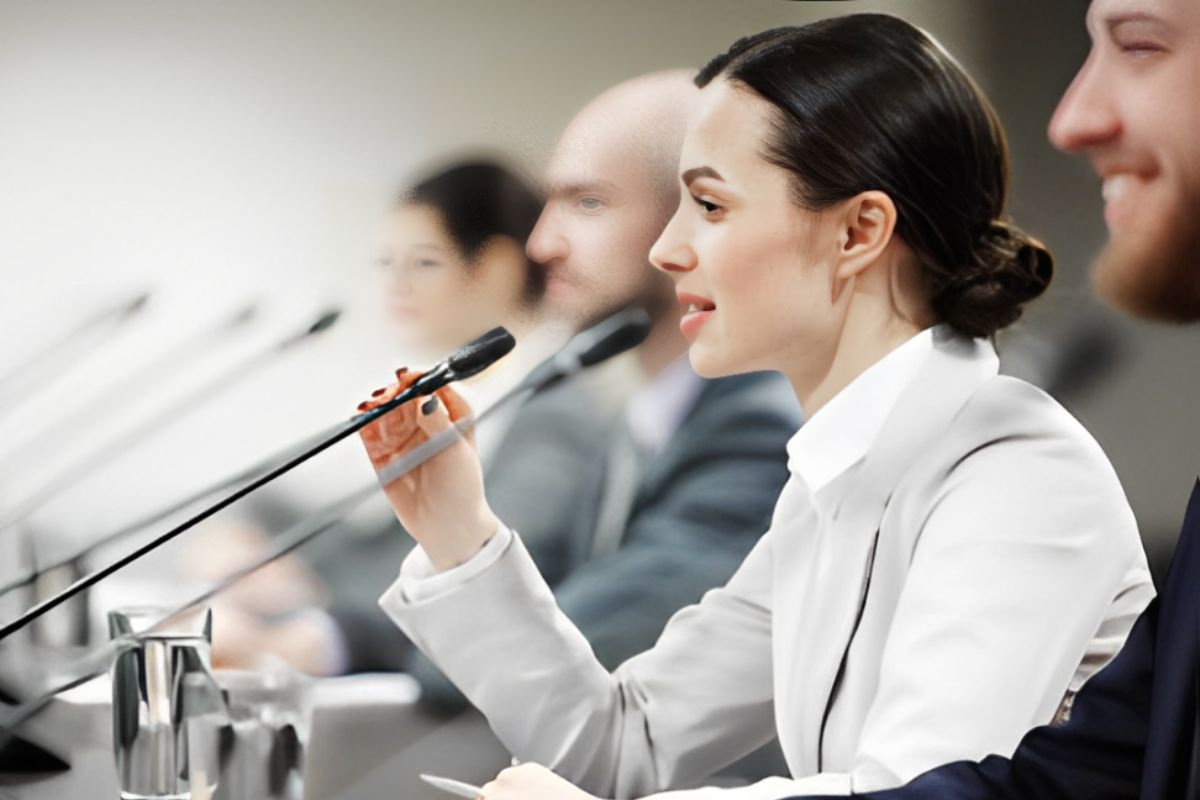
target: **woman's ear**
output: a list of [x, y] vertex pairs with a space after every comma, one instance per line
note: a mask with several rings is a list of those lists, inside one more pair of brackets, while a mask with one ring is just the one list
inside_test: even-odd
[[841, 229], [839, 240], [838, 263], [834, 274], [839, 278], [848, 279], [858, 275], [878, 260], [892, 240], [897, 218], [896, 206], [885, 192], [868, 190], [843, 203], [838, 218]]

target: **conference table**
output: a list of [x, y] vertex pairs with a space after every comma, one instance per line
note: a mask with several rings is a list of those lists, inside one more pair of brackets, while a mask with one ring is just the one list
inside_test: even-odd
[[[425, 710], [415, 702], [419, 691], [414, 680], [404, 674], [370, 674], [314, 681], [311, 687], [311, 719], [304, 756], [303, 800], [445, 800], [448, 796], [418, 780], [421, 772], [445, 775], [475, 784], [485, 782], [509, 764], [509, 756], [492, 735], [481, 716], [472, 711], [447, 719]], [[69, 771], [48, 777], [0, 776], [0, 799], [7, 795], [22, 800], [101, 800], [119, 797], [112, 739], [111, 692], [107, 675], [62, 695], [21, 729], [33, 740], [53, 744], [55, 751], [71, 763]], [[222, 793], [219, 786], [214, 800], [244, 800]]]

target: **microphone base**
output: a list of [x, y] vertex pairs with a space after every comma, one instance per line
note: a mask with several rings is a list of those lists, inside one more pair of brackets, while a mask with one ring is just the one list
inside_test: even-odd
[[[0, 776], [19, 775], [40, 775], [60, 773], [70, 770], [70, 764], [50, 751], [19, 736], [11, 736], [0, 745]], [[5, 785], [8, 781], [2, 781], [0, 785]]]

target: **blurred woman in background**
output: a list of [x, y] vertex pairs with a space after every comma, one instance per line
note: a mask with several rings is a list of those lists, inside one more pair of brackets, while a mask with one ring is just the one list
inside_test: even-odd
[[[485, 409], [558, 345], [566, 334], [540, 315], [545, 273], [525, 256], [524, 244], [541, 211], [541, 197], [520, 176], [500, 163], [476, 159], [441, 168], [403, 191], [387, 220], [380, 266], [384, 301], [396, 331], [400, 363], [428, 364], [499, 324], [508, 328], [519, 341], [516, 350], [493, 367], [458, 385], [477, 410]], [[377, 597], [395, 579], [395, 566], [412, 545], [389, 513], [384, 524], [359, 523], [325, 537], [332, 547], [314, 548], [307, 562], [295, 558], [278, 562], [234, 587], [215, 616], [214, 659], [223, 666], [256, 666], [273, 657], [316, 675], [395, 670], [414, 672], [423, 683], [424, 699], [448, 711], [466, 707], [459, 694], [423, 658], [378, 607]], [[475, 437], [488, 470], [488, 497], [520, 526], [550, 579], [563, 578], [579, 548], [572, 513], [599, 491], [607, 433], [617, 411], [586, 383], [568, 382], [490, 418]], [[204, 552], [192, 558], [209, 578], [224, 574], [259, 556], [271, 543], [257, 527], [238, 527], [206, 534]], [[257, 501], [268, 529], [275, 530], [298, 520], [298, 511], [275, 497]], [[527, 498], [543, 492], [554, 501], [531, 503]]]

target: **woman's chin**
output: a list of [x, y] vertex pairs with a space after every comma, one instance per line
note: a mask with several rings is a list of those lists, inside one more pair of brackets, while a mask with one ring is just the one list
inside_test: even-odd
[[742, 371], [728, 363], [710, 350], [698, 344], [693, 344], [688, 350], [688, 358], [694, 372], [703, 378], [712, 379], [728, 376]]

